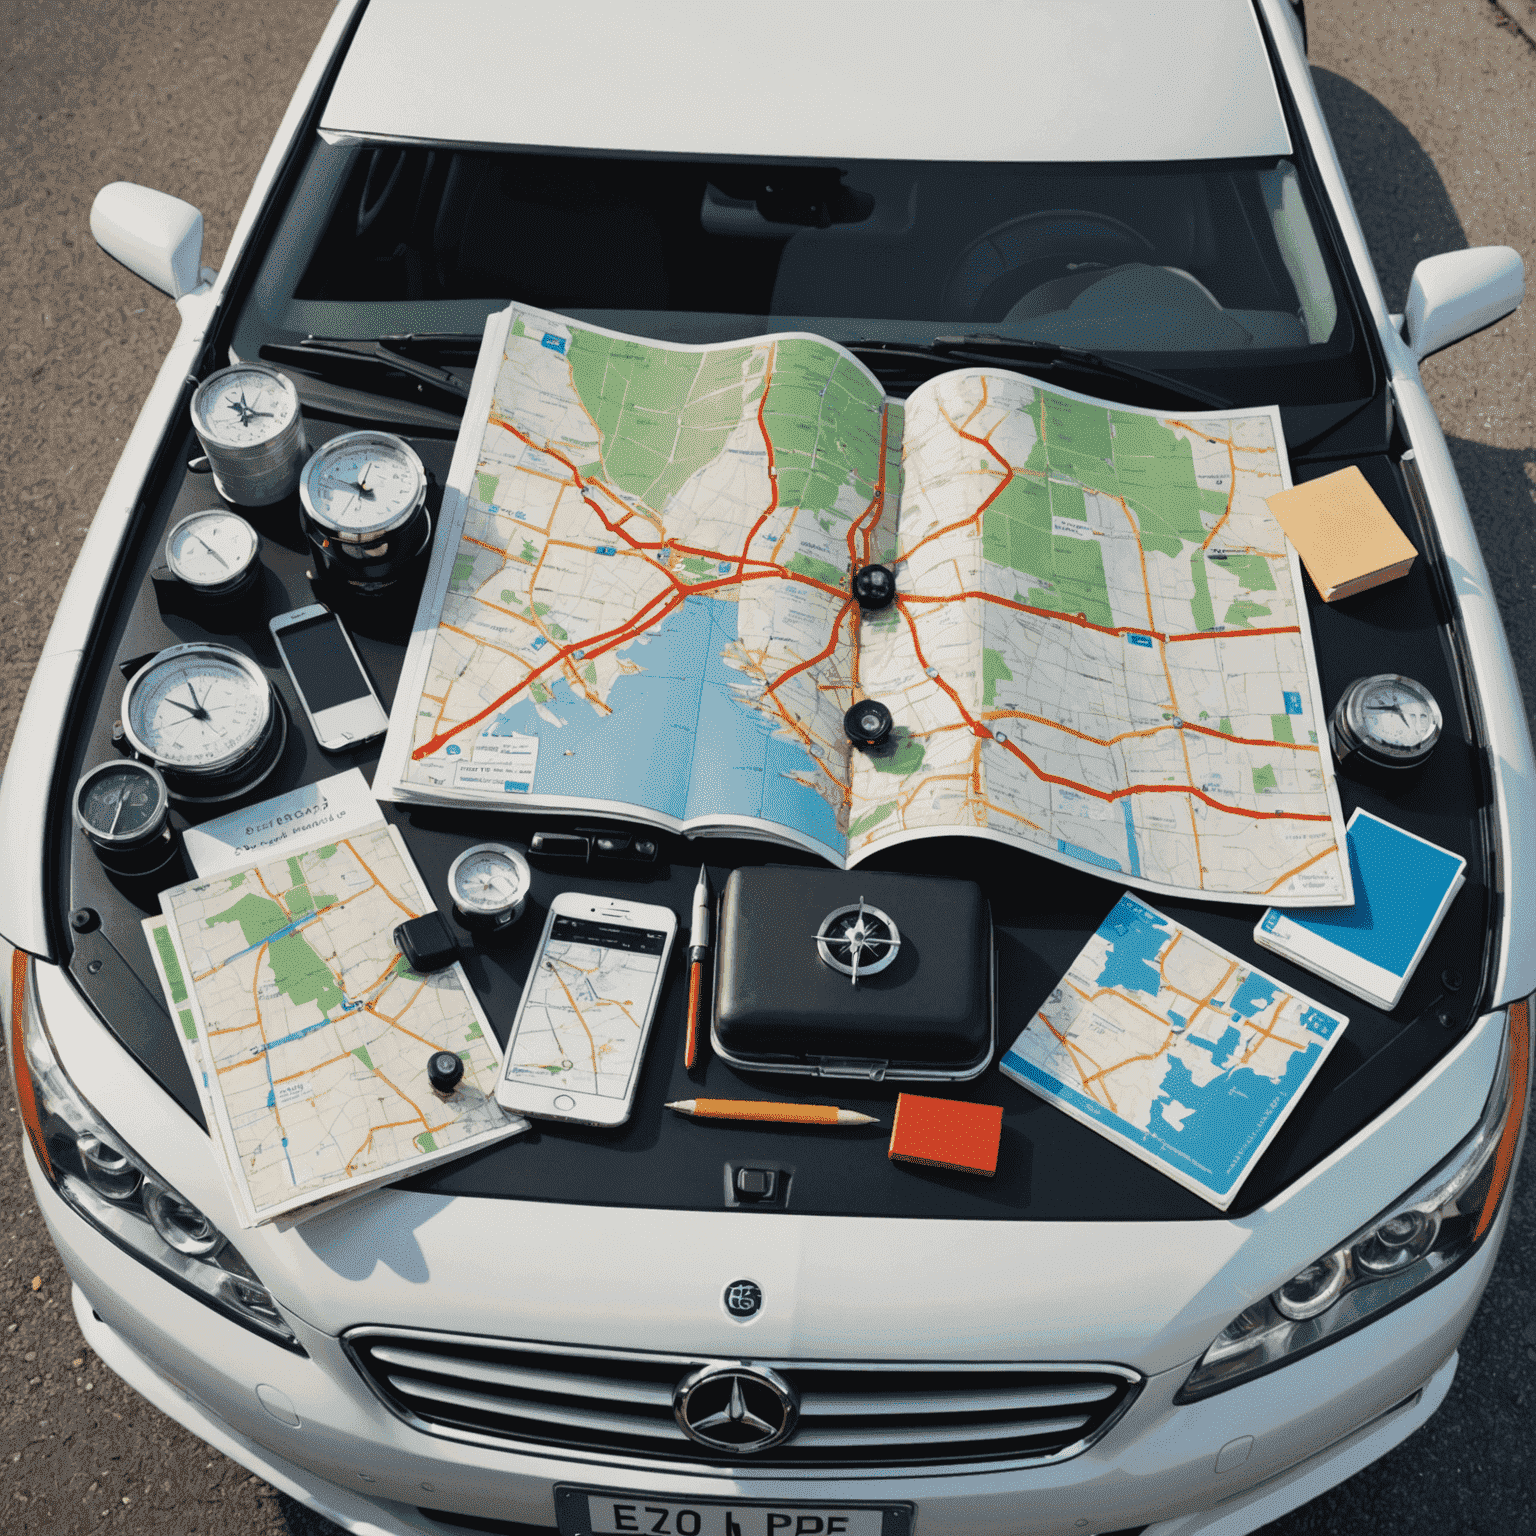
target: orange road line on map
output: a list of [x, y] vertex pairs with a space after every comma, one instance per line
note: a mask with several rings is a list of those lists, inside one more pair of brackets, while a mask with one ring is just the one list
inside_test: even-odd
[[[1243, 1058], [1245, 1062], [1256, 1052], [1263, 1040], [1273, 1040], [1293, 1051], [1300, 1052], [1306, 1049], [1305, 1045], [1275, 1034], [1274, 1032], [1250, 1019], [1248, 1023], [1261, 1038], [1253, 1042]], [[1292, 999], [1294, 994], [1286, 993], [1274, 1007], [1274, 1018], [1278, 1020], [1284, 1008]]]
[[267, 896], [277, 904], [285, 916], [292, 917], [293, 914], [282, 897], [272, 892], [266, 885], [259, 866], [252, 871], [256, 874], [259, 883]]
[[771, 386], [774, 361], [776, 354], [776, 343], [770, 343], [763, 388], [758, 400], [756, 415], [759, 430], [767, 456], [767, 470], [770, 486], [770, 497], [768, 506], [759, 516], [744, 540], [740, 560], [736, 562], [739, 574], [749, 552], [753, 539], [778, 506], [779, 490], [772, 441], [765, 424], [764, 413]]
[[597, 1076], [595, 1053], [595, 1041], [585, 1020], [558, 968], [552, 966], [552, 972], [564, 991], [572, 1010], [588, 1039], [593, 1075]]
[[[543, 629], [537, 621], [504, 606], [482, 597], [478, 594], [469, 594], [472, 600], [497, 612], [513, 618], [536, 629]], [[433, 698], [434, 702], [444, 702], [423, 692], [422, 698]]]
[[[1192, 785], [1132, 785], [1118, 790], [1104, 791], [1045, 771], [1011, 740], [998, 743], [1026, 765], [1038, 780], [1068, 788], [1109, 803], [1133, 794], [1171, 793], [1192, 795], [1219, 811], [1261, 821], [1277, 820], [1332, 821], [1332, 814], [1289, 812], [1261, 812], [1224, 804]], [[995, 740], [995, 736], [972, 716], [952, 686], [940, 674], [932, 680], [949, 696], [968, 727], [974, 731], [984, 731]], [[899, 593], [895, 603], [908, 625], [919, 664], [928, 669], [915, 622], [907, 609], [908, 599]]]
[[1239, 967], [1236, 962], [1230, 962], [1222, 978], [1217, 984], [1197, 1006], [1186, 1021], [1186, 1031], [1193, 1026], [1195, 1018], [1209, 1006], [1212, 1000], [1225, 986], [1227, 982]]
[[948, 596], [934, 596], [918, 594], [903, 594], [903, 600], [910, 603], [940, 605], [963, 601], [980, 601], [1110, 636], [1143, 635], [1166, 644], [1194, 641], [1220, 641], [1232, 638], [1293, 633], [1299, 633], [1299, 626], [1278, 626], [1262, 628], [1240, 628], [1202, 631], [1185, 634], [1167, 634], [1146, 626], [1134, 625], [1111, 627], [1088, 621], [1084, 616], [1044, 609], [976, 589], [967, 589]]
[[280, 1078], [273, 1079], [274, 1086], [308, 1076], [329, 1066], [347, 1060], [353, 1053], [344, 1052], [339, 1055], [328, 1059], [312, 1067], [307, 1068]]
[[[1243, 738], [1186, 721], [1178, 725], [1171, 723], [1125, 732], [1109, 738], [1099, 738], [1043, 716], [1020, 710], [987, 710], [977, 717], [986, 721], [1005, 719], [1026, 719], [1100, 746], [1114, 745], [1124, 740], [1145, 737], [1167, 731], [1193, 732], [1226, 741], [1263, 748], [1274, 746], [1294, 750], [1316, 752], [1320, 750], [1316, 744], [1272, 741], [1254, 738]], [[948, 725], [912, 734], [926, 736], [947, 730], [962, 729], [963, 725]]]
[[[1073, 1068], [1078, 1074], [1084, 1089], [1093, 1094], [1094, 1084], [1084, 1072], [1078, 1059], [1079, 1055], [1092, 1066], [1097, 1067], [1097, 1062], [1059, 1030], [1044, 1012], [1040, 1009], [1039, 1016], [1057, 1041], [1067, 1052]], [[1099, 1081], [1097, 1086], [1109, 1108], [1118, 1113], [1117, 1107], [1107, 1085]]]
[[[216, 1030], [206, 1030], [206, 1036], [210, 1038], [230, 1033], [242, 1032], [259, 1024], [259, 1020], [254, 1020], [244, 1025], [232, 1026]], [[211, 971], [203, 974], [210, 975], [215, 973]], [[199, 976], [198, 980], [204, 979]]]
[[1202, 551], [1206, 550], [1216, 535], [1225, 524], [1230, 516], [1235, 498], [1236, 482], [1236, 471], [1232, 445], [1230, 440], [1221, 440], [1226, 442], [1231, 472], [1231, 479], [1226, 507], [1220, 519], [1210, 532], [1200, 547]]
[[374, 882], [394, 904], [412, 918], [418, 915], [394, 896], [358, 852], [350, 838], [342, 838], [341, 840]]
[[415, 1113], [416, 1117], [424, 1126], [427, 1119], [418, 1106], [383, 1073], [378, 1068], [374, 1068], [374, 1075], [379, 1078], [404, 1102], [410, 1106]]
[[799, 662], [782, 673], [765, 691], [770, 695], [791, 678], [826, 659], [833, 653], [837, 646], [838, 635], [844, 619], [857, 603], [850, 597], [844, 604], [833, 625], [830, 639], [824, 648], [809, 659]]
[[[1198, 827], [1193, 807], [1193, 801], [1186, 802], [1194, 844], [1194, 850], [1197, 863], [1198, 883], [1200, 889], [1204, 889], [1204, 879], [1205, 869], [1200, 851]], [[1181, 730], [1178, 738], [1185, 767], [1187, 780], [1193, 787], [1193, 774], [1188, 755], [1187, 740]]]
[[1331, 845], [1281, 876], [1267, 888], [1263, 894], [1269, 894], [1273, 892], [1281, 885], [1318, 861], [1338, 851], [1336, 843]]
[[[976, 437], [956, 425], [945, 416], [959, 436], [985, 449], [997, 462], [1004, 472], [998, 483], [984, 499], [973, 513], [926, 536], [910, 549], [897, 555], [892, 563], [893, 567], [911, 559], [920, 549], [944, 535], [979, 522], [987, 509], [1007, 488], [1015, 476], [1014, 468], [989, 440]], [[983, 377], [983, 389], [985, 393], [986, 383]]]
[[[375, 1128], [369, 1132], [363, 1143], [356, 1150], [346, 1165], [346, 1174], [351, 1175], [358, 1161], [371, 1144], [374, 1136], [377, 1132], [386, 1129], [404, 1127], [417, 1122], [410, 1120], [396, 1122], [391, 1122]], [[424, 1117], [421, 1122], [425, 1124]]]
[[461, 534], [461, 542], [467, 542], [486, 550], [497, 554], [503, 559], [504, 563], [514, 558], [509, 556], [507, 550], [466, 534]]
[[365, 1009], [401, 1032], [427, 1046], [434, 1051], [438, 1049], [436, 1045], [398, 1022], [400, 1017], [414, 1004], [416, 997], [426, 985], [424, 980], [403, 1008], [394, 1016], [382, 1014], [371, 1004], [365, 1005]]

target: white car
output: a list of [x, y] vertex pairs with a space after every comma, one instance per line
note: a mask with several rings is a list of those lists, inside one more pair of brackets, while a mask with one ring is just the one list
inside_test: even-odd
[[[1525, 1122], [1536, 951], [1536, 769], [1500, 616], [1418, 363], [1518, 306], [1524, 269], [1504, 247], [1432, 256], [1417, 267], [1404, 316], [1388, 315], [1306, 67], [1298, 19], [1287, 0], [871, 5], [516, 7], [484, 1], [343, 0], [300, 83], [217, 274], [201, 268], [201, 216], [146, 188], [106, 188], [91, 221], [104, 249], [174, 298], [183, 322], [93, 523], [32, 682], [0, 793], [0, 932], [13, 950], [6, 1019], [31, 1177], [91, 1348], [157, 1407], [276, 1487], [355, 1533], [965, 1536], [1237, 1536], [1276, 1519], [1383, 1455], [1435, 1414], [1500, 1246]], [[350, 427], [401, 432], [442, 481], [485, 318], [514, 298], [647, 337], [702, 342], [803, 328], [852, 346], [895, 394], [977, 355], [1128, 405], [1278, 404], [1296, 480], [1357, 463], [1421, 553], [1410, 575], [1349, 606], [1311, 608], [1326, 703], [1359, 673], [1412, 674], [1443, 702], [1444, 737], [1419, 779], [1386, 791], [1340, 776], [1346, 806], [1371, 806], [1467, 859], [1467, 883], [1392, 1015], [1288, 971], [1351, 1021], [1328, 1066], [1224, 1213], [992, 1073], [982, 1086], [1007, 1109], [1009, 1161], [994, 1181], [893, 1174], [815, 1132], [777, 1132], [778, 1198], [752, 1208], [659, 1110], [686, 989], [670, 985], [635, 1120], [617, 1132], [547, 1128], [298, 1223], [242, 1228], [140, 929], [156, 897], [106, 874], [69, 813], [80, 775], [111, 760], [126, 663], [220, 630], [286, 690], [264, 619], [309, 600], [307, 547], [292, 524], [264, 523], [263, 617], [162, 614], [151, 579], [170, 523], [212, 500], [188, 416], [194, 383], [234, 359], [273, 359], [297, 381], [311, 445]], [[999, 920], [1004, 1018], [1028, 1017], [1119, 889], [1026, 857], [944, 854], [987, 888]], [[484, 833], [483, 817], [392, 812], [429, 880]], [[474, 973], [487, 1013], [506, 1031], [532, 935]], [[1170, 903], [1215, 940], [1259, 963], [1249, 907]], [[411, 615], [354, 631], [387, 703]], [[333, 772], [295, 713], [289, 744], [263, 794]], [[646, 897], [688, 915], [694, 864], [669, 842]], [[761, 1305], [743, 1321], [725, 1298], [747, 1280]], [[705, 1408], [732, 1427], [725, 1447], [698, 1428]]]

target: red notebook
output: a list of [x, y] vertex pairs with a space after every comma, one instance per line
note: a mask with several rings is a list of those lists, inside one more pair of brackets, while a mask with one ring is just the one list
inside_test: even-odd
[[901, 1093], [898, 1098], [888, 1155], [892, 1159], [989, 1176], [995, 1175], [1002, 1125], [1003, 1107]]

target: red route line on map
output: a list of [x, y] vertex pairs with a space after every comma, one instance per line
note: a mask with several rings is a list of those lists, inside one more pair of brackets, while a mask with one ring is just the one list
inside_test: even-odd
[[[1043, 782], [1062, 786], [1108, 803], [1136, 794], [1167, 793], [1193, 796], [1218, 811], [1260, 821], [1292, 820], [1332, 822], [1331, 814], [1257, 811], [1224, 804], [1191, 785], [1131, 785], [1115, 791], [1102, 791], [1045, 771], [1011, 741], [1006, 740], [998, 743], [1026, 765], [1034, 776]], [[996, 740], [995, 735], [969, 712], [956, 691], [943, 677], [936, 674], [932, 680], [949, 696], [966, 723], [976, 735]], [[919, 664], [928, 670], [913, 616], [906, 611], [907, 597], [898, 595], [897, 605], [907, 623]]]
[[[769, 506], [757, 517], [737, 557], [662, 540], [647, 542], [635, 539], [622, 525], [635, 512], [631, 508], [614, 524], [591, 497], [576, 465], [552, 446], [538, 444], [511, 423], [493, 416], [488, 420], [566, 467], [584, 502], [608, 530], [637, 551], [671, 548], [736, 566], [735, 574], [696, 584], [682, 583], [665, 565], [647, 560], [668, 579], [671, 591], [654, 594], [626, 623], [585, 641], [566, 645], [482, 710], [436, 735], [412, 752], [412, 760], [422, 760], [464, 730], [484, 720], [544, 674], [564, 664], [578, 649], [586, 661], [627, 643], [664, 620], [691, 595], [756, 579], [794, 579], [843, 599], [826, 646], [814, 656], [787, 669], [764, 690], [769, 697], [787, 681], [831, 655], [854, 600], [839, 589], [748, 555], [750, 544], [778, 506], [778, 484], [772, 444], [763, 415], [773, 376], [771, 355], [756, 413], [767, 456], [771, 490]], [[918, 660], [927, 669], [913, 615], [906, 611], [909, 603], [946, 603], [975, 599], [1111, 635], [1144, 634], [1164, 643], [1299, 632], [1299, 625], [1170, 635], [1142, 626], [1105, 627], [1075, 616], [1037, 608], [970, 589], [948, 597], [898, 596], [898, 606], [909, 627]], [[1218, 811], [1260, 821], [1291, 820], [1331, 822], [1330, 814], [1254, 811], [1224, 804], [1192, 785], [1133, 785], [1106, 792], [1044, 771], [1010, 740], [999, 743], [1026, 765], [1037, 778], [1109, 803], [1133, 794], [1170, 793], [1193, 796]], [[1016, 470], [987, 438], [979, 437], [950, 422], [956, 434], [984, 448], [1004, 470], [1004, 476], [973, 513], [960, 522], [931, 534], [894, 563], [901, 563], [934, 538], [976, 522], [1013, 480]], [[849, 528], [846, 541], [852, 554], [860, 526], [883, 505], [888, 417], [883, 415], [877, 487], [870, 503]], [[941, 676], [934, 679], [951, 699], [967, 727], [980, 737], [997, 738], [968, 711], [955, 690]], [[1224, 733], [1187, 725], [1200, 733], [1220, 737]], [[610, 488], [592, 481], [593, 488], [614, 496]], [[769, 568], [747, 573], [749, 563]]]

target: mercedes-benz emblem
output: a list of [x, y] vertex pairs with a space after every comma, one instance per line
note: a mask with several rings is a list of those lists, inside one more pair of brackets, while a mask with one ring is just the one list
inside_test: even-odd
[[816, 935], [817, 952], [822, 962], [832, 969], [851, 978], [851, 984], [856, 985], [861, 974], [866, 976], [881, 972], [895, 960], [901, 944], [901, 938], [895, 921], [880, 909], [866, 905], [862, 894], [858, 903], [837, 907], [823, 919]]
[[692, 1440], [712, 1450], [754, 1455], [783, 1443], [796, 1428], [800, 1404], [793, 1386], [767, 1367], [717, 1363], [704, 1366], [681, 1381], [672, 1393], [676, 1422]]

